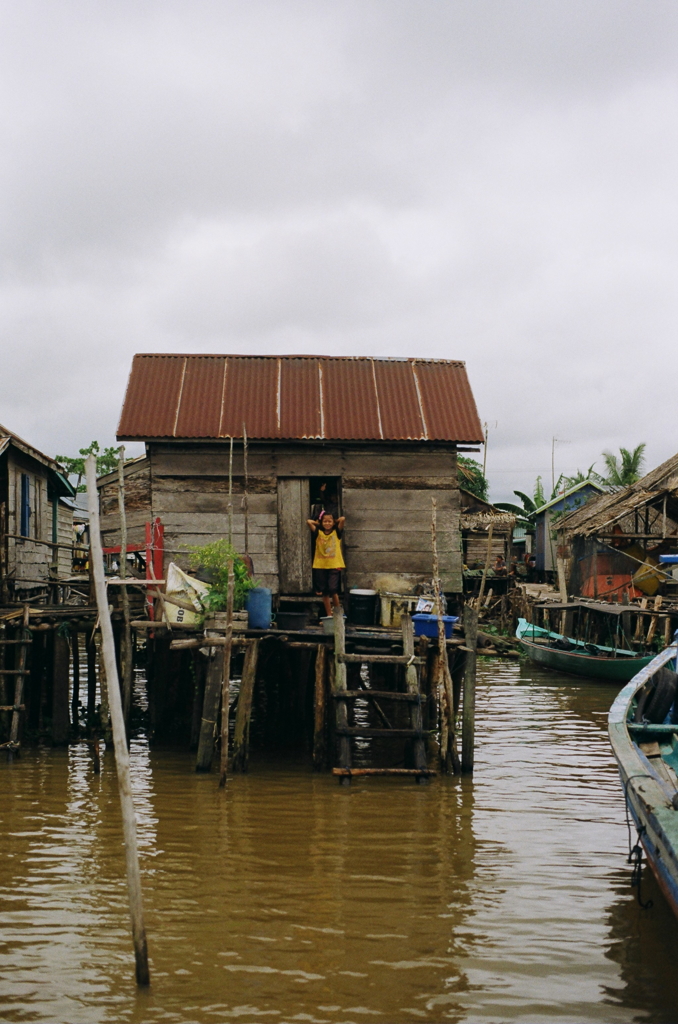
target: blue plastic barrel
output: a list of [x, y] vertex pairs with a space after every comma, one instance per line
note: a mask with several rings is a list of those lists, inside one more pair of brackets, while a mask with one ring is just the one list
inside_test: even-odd
[[272, 615], [272, 591], [268, 588], [258, 587], [251, 590], [247, 595], [246, 608], [248, 615], [248, 625], [250, 629], [269, 629], [271, 625]]

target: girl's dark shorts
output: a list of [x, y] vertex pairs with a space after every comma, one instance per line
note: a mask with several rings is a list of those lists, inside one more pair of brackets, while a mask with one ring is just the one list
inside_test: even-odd
[[325, 595], [331, 595], [339, 592], [340, 586], [341, 569], [312, 569], [314, 591]]

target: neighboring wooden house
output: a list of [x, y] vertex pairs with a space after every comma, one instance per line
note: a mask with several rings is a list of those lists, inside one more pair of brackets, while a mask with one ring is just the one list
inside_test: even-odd
[[69, 501], [74, 495], [74, 490], [56, 462], [4, 427], [0, 426], [0, 582], [2, 602], [31, 598], [46, 590], [47, 584], [71, 575], [71, 549], [73, 538], [73, 507]]
[[499, 554], [509, 563], [512, 533], [516, 520], [516, 515], [499, 509], [462, 488], [460, 492], [461, 498], [461, 516], [460, 521], [462, 536], [464, 566], [471, 571], [484, 568], [488, 554], [488, 544], [490, 525], [492, 528], [492, 535], [490, 543], [490, 569], [494, 564], [496, 558]]
[[[675, 455], [631, 486], [602, 494], [560, 520], [558, 524], [558, 554], [566, 561], [569, 578], [569, 590], [571, 594], [610, 600], [619, 600], [655, 594], [666, 577], [652, 570], [652, 566], [658, 564], [659, 553], [678, 553], [678, 455]], [[667, 588], [675, 593], [676, 585], [669, 584]]]
[[555, 573], [557, 569], [557, 547], [556, 534], [557, 524], [564, 513], [585, 506], [590, 500], [603, 492], [603, 487], [591, 480], [585, 480], [568, 489], [541, 507], [534, 513], [535, 535], [534, 551], [537, 571], [541, 573]]
[[[431, 578], [431, 498], [437, 500], [441, 576], [447, 592], [462, 592], [457, 451], [484, 438], [463, 362], [298, 356], [135, 355], [118, 432], [120, 441], [145, 441], [147, 458], [126, 466], [130, 543], [141, 542], [142, 524], [159, 517], [164, 527], [165, 558], [186, 565], [188, 548], [228, 535], [229, 446], [233, 436], [233, 541], [239, 552], [251, 554], [257, 580], [277, 593], [290, 596], [311, 594], [311, 539], [306, 523], [321, 480], [327, 480], [347, 521], [344, 541], [347, 586], [407, 590]], [[119, 543], [116, 483], [112, 477], [101, 481], [106, 546]], [[248, 542], [245, 538], [243, 437], [245, 427], [248, 439]]]

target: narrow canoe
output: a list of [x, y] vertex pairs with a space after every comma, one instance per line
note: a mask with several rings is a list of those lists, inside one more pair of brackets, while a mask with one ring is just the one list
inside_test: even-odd
[[613, 752], [617, 762], [626, 803], [648, 861], [660, 887], [674, 913], [678, 918], [678, 787], [678, 747], [677, 724], [634, 722], [639, 691], [645, 686], [653, 687], [653, 676], [678, 655], [678, 646], [673, 644], [658, 655], [623, 688], [612, 705], [608, 718], [608, 729]]
[[[594, 654], [588, 651], [584, 642], [535, 626], [521, 618], [518, 622], [516, 634], [522, 648], [532, 661], [545, 667], [567, 674], [586, 677], [620, 684], [627, 682], [638, 672], [652, 661], [654, 655], [643, 655], [621, 648], [613, 648], [596, 645], [599, 654]], [[573, 646], [574, 650], [563, 650], [553, 646], [555, 641], [566, 641]]]

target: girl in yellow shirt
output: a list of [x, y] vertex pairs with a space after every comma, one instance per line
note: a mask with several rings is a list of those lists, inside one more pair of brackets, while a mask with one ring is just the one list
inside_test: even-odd
[[336, 519], [331, 513], [325, 512], [319, 522], [309, 519], [307, 523], [315, 537], [315, 550], [313, 564], [313, 583], [316, 594], [323, 597], [326, 615], [332, 615], [332, 605], [339, 606], [340, 572], [346, 566], [343, 558], [341, 541], [345, 519], [342, 515]]

